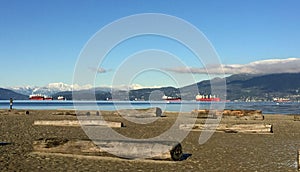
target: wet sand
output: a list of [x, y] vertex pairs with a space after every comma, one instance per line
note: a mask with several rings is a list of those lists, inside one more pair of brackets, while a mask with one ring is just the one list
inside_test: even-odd
[[[0, 171], [109, 171], [297, 171], [297, 151], [300, 147], [300, 121], [294, 121], [293, 115], [265, 115], [265, 120], [244, 120], [222, 119], [221, 123], [267, 123], [273, 125], [273, 134], [218, 133], [214, 133], [212, 137], [204, 144], [200, 145], [198, 141], [201, 132], [193, 131], [182, 141], [183, 152], [192, 156], [183, 161], [158, 161], [130, 160], [106, 157], [92, 158], [86, 158], [83, 156], [61, 156], [41, 154], [34, 154], [32, 145], [34, 141], [43, 138], [60, 137], [70, 139], [89, 139], [80, 127], [35, 126], [32, 125], [35, 120], [42, 120], [77, 119], [77, 116], [65, 115], [54, 110], [29, 110], [29, 115], [25, 115], [25, 110], [14, 110], [10, 112], [6, 110], [0, 110], [0, 153]], [[144, 125], [134, 123], [117, 116], [112, 112], [104, 112], [103, 114], [106, 120], [120, 121], [124, 123], [127, 127], [115, 129], [118, 133], [136, 138], [149, 138], [160, 134], [165, 131], [173, 124], [177, 117], [176, 113], [166, 113], [166, 117], [163, 117], [150, 124]], [[205, 119], [197, 119], [197, 123], [201, 123]], [[6, 145], [2, 143], [11, 143]]]

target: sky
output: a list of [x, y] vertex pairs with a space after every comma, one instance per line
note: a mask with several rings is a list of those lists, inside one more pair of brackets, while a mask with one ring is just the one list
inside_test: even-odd
[[[181, 86], [219, 75], [218, 69], [225, 71], [225, 76], [242, 72], [249, 73], [299, 72], [300, 59], [300, 0], [243, 0], [192, 0], [186, 1], [180, 0], [176, 1], [172, 0], [88, 0], [84, 1], [74, 0], [51, 0], [46, 1], [32, 0], [0, 0], [0, 87], [27, 86], [25, 85], [43, 86], [50, 83], [59, 82], [73, 84], [74, 72], [78, 66], [79, 59], [90, 40], [106, 26], [125, 17], [145, 13], [158, 13], [176, 17], [185, 21], [200, 30], [215, 49], [221, 66], [215, 67], [208, 67], [187, 47], [176, 40], [156, 35], [144, 35], [133, 37], [115, 46], [102, 60], [87, 67], [88, 73], [94, 81], [81, 84], [92, 84], [96, 86], [127, 85], [136, 85], [149, 87], [168, 86]], [[132, 28], [142, 27], [133, 23]], [[118, 36], [120, 29], [113, 33]]]

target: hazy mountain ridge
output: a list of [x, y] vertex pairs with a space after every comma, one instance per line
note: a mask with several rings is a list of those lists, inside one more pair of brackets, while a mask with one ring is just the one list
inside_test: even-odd
[[14, 91], [2, 88], [0, 88], [0, 100], [9, 100], [11, 98], [18, 100], [24, 100], [28, 99], [28, 96], [14, 92]]
[[243, 76], [238, 79], [231, 80], [232, 78], [230, 77], [226, 79], [227, 85], [227, 91], [228, 99], [233, 100], [240, 100], [244, 101], [251, 100], [257, 100], [268, 101], [272, 100], [277, 97], [285, 98], [289, 98], [292, 100], [296, 101], [300, 100], [299, 89], [300, 91], [300, 73], [284, 73], [280, 74], [256, 75], [251, 75], [247, 76], [247, 78]]
[[[226, 86], [227, 100], [248, 101], [271, 101], [275, 98], [288, 98], [294, 101], [300, 100], [300, 93], [299, 95], [300, 87], [300, 73], [283, 73], [279, 74], [266, 74], [262, 75], [254, 74], [238, 74], [226, 77]], [[201, 94], [211, 94], [211, 83], [208, 79], [197, 83], [197, 86]], [[188, 89], [192, 88], [192, 85], [183, 88], [188, 90]]]

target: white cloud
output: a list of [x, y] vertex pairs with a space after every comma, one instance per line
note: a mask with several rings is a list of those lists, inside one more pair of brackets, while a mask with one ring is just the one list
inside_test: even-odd
[[206, 73], [213, 74], [238, 74], [242, 73], [255, 74], [261, 74], [282, 73], [300, 73], [300, 58], [290, 58], [286, 59], [275, 59], [256, 61], [246, 64], [230, 64], [226, 65], [226, 64], [215, 66], [209, 66], [205, 68], [193, 68], [189, 67], [181, 68], [170, 68], [166, 69], [166, 70], [179, 73], [187, 73], [208, 74]]
[[107, 86], [109, 85], [103, 86], [103, 85], [100, 87], [105, 87], [118, 90], [136, 90], [146, 88], [160, 88], [164, 86], [155, 86], [157, 85], [151, 86], [144, 86], [139, 84], [135, 84], [127, 85], [123, 84], [125, 85], [119, 85]]
[[133, 90], [134, 90], [146, 88], [160, 88], [163, 86], [155, 86], [157, 85], [151, 86], [143, 86], [139, 84], [133, 84], [128, 87]]
[[93, 72], [101, 73], [105, 73], [109, 71], [111, 71], [100, 67], [99, 68], [95, 68], [91, 67], [89, 69]]

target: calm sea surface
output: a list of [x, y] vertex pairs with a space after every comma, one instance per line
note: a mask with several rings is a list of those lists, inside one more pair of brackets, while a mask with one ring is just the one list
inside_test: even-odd
[[[187, 112], [191, 111], [195, 109], [210, 109], [211, 105], [219, 107], [225, 105], [225, 109], [237, 109], [258, 110], [262, 110], [264, 114], [300, 114], [300, 103], [298, 102], [274, 103], [276, 102], [238, 102], [214, 103], [212, 104], [208, 102], [190, 102], [186, 101], [178, 102], [173, 102], [169, 103], [162, 101], [155, 102], [137, 101], [120, 101], [116, 102], [108, 101], [71, 101], [19, 101], [15, 100], [13, 106], [14, 109], [54, 109], [75, 109], [73, 108], [84, 110], [108, 110], [127, 109], [140, 108], [159, 107], [167, 111], [178, 111]], [[9, 109], [9, 101], [0, 101], [0, 109]]]

